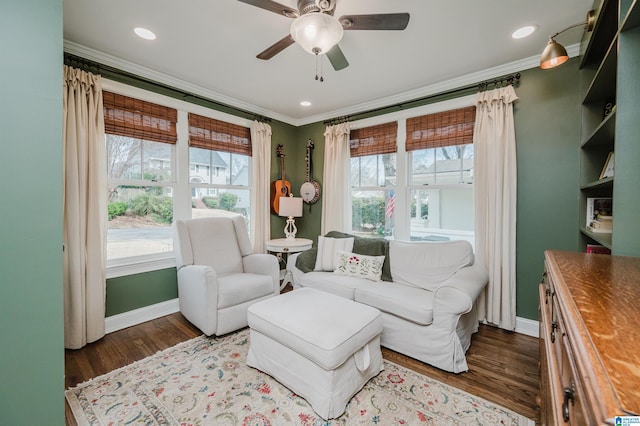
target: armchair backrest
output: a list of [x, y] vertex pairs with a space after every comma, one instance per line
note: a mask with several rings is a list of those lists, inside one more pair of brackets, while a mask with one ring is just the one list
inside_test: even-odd
[[243, 216], [238, 215], [231, 217], [216, 217], [185, 220], [177, 220], [174, 224], [174, 249], [176, 256], [177, 270], [186, 265], [204, 265], [212, 267], [219, 276], [243, 272], [242, 257], [252, 253], [252, 248]]

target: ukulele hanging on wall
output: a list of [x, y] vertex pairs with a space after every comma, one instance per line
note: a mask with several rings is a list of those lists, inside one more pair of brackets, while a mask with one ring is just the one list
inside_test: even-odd
[[285, 156], [283, 146], [282, 144], [278, 144], [276, 151], [277, 157], [280, 157], [281, 179], [277, 180], [272, 183], [271, 194], [271, 205], [272, 209], [275, 214], [279, 214], [279, 201], [280, 197], [287, 197], [291, 192], [291, 185], [289, 181], [285, 180], [285, 171], [284, 158]]
[[314, 146], [313, 142], [310, 138], [307, 143], [306, 152], [306, 181], [301, 186], [300, 191], [303, 201], [308, 204], [313, 204], [317, 202], [320, 197], [320, 186], [318, 182], [313, 179], [313, 170], [312, 155]]

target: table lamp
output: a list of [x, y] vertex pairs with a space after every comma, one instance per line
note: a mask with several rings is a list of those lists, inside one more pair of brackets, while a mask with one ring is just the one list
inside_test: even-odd
[[286, 239], [291, 240], [295, 239], [297, 231], [295, 224], [294, 217], [302, 217], [303, 198], [290, 196], [288, 197], [280, 197], [279, 204], [279, 216], [288, 217], [284, 230]]

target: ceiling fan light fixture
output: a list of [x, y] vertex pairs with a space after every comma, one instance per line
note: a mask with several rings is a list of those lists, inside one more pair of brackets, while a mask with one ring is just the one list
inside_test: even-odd
[[330, 15], [319, 12], [311, 12], [297, 18], [292, 24], [290, 29], [290, 33], [293, 39], [306, 51], [314, 55], [325, 54], [332, 48], [339, 43], [343, 36], [343, 28], [337, 19]]

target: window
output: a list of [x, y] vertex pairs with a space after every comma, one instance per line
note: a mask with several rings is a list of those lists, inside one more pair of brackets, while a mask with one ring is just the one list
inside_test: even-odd
[[350, 135], [350, 139], [352, 202], [352, 230], [355, 235], [373, 237], [392, 236], [394, 231], [395, 194], [394, 189], [396, 182], [397, 121], [380, 125], [353, 130]]
[[[249, 220], [251, 193], [251, 145], [249, 128], [251, 121], [227, 115], [223, 113], [103, 79], [103, 92], [109, 193], [107, 235], [107, 277], [111, 278], [175, 266], [171, 224], [173, 220], [214, 214], [225, 215], [241, 213]], [[192, 117], [201, 117], [205, 122], [214, 123], [213, 127], [194, 123]], [[232, 122], [215, 120], [204, 116], [210, 114]], [[204, 115], [196, 116], [193, 111]]]
[[410, 239], [415, 240], [436, 240], [463, 239], [473, 242], [473, 132], [475, 117], [475, 106], [421, 116], [407, 119], [406, 149], [409, 153], [409, 187]]
[[[248, 224], [250, 216], [251, 150], [250, 129], [248, 128], [193, 114], [189, 114], [189, 148], [190, 176], [192, 200], [192, 217], [216, 216], [234, 214], [238, 213], [244, 216]], [[208, 172], [213, 169], [213, 173]]]
[[173, 243], [170, 225], [174, 215], [173, 195], [177, 188], [174, 172], [177, 110], [108, 92], [103, 91], [108, 182], [109, 188], [107, 238], [107, 262], [111, 261], [173, 252]]

